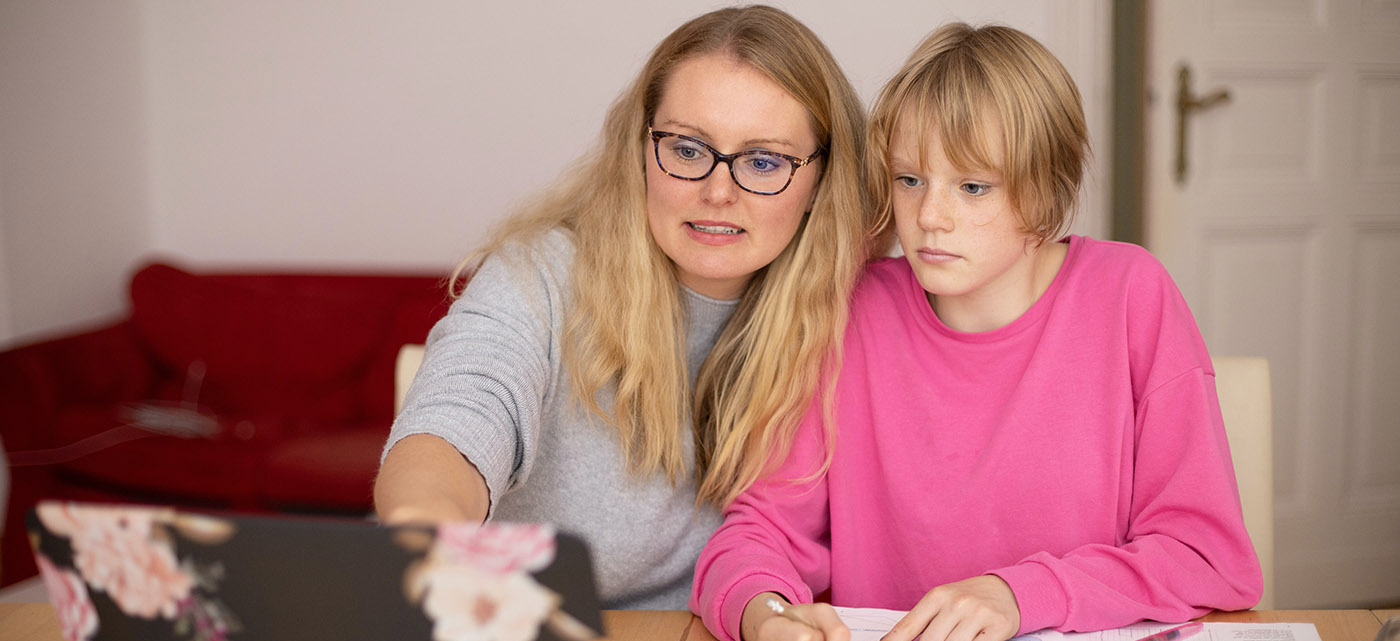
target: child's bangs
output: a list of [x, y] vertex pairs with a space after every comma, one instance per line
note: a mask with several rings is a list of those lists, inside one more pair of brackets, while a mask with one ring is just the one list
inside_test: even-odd
[[[923, 142], [933, 132], [939, 133], [945, 153], [952, 164], [960, 169], [994, 171], [999, 173], [1003, 170], [995, 160], [997, 156], [990, 145], [1001, 143], [994, 127], [989, 127], [988, 118], [995, 116], [994, 103], [980, 69], [959, 61], [957, 55], [947, 55], [910, 83], [901, 116], [901, 125]], [[918, 149], [920, 165], [927, 167], [926, 146], [920, 143]]]

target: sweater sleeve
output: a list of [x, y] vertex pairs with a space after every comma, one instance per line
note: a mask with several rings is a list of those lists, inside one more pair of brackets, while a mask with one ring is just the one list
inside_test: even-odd
[[1109, 629], [1145, 619], [1167, 622], [1185, 621], [1215, 609], [1236, 610], [1254, 607], [1262, 593], [1262, 573], [1244, 524], [1238, 490], [1215, 387], [1214, 370], [1188, 307], [1166, 273], [1152, 261], [1132, 288], [1127, 305], [1131, 366], [1135, 392], [1130, 504], [1126, 530], [1119, 533], [1117, 545], [1087, 544], [1058, 556], [1038, 552], [1011, 566], [991, 571], [1011, 585], [1021, 611], [1021, 632], [1047, 628], [1070, 631]]
[[422, 433], [437, 435], [450, 443], [482, 473], [488, 487], [492, 514], [502, 493], [528, 478], [538, 447], [544, 401], [558, 370], [558, 331], [563, 292], [562, 266], [570, 263], [572, 245], [560, 231], [546, 235], [536, 246], [509, 245], [486, 259], [474, 274], [465, 291], [429, 333], [422, 365], [407, 393], [403, 409], [394, 421], [384, 452], [407, 435]]
[[1213, 375], [1195, 369], [1153, 392], [1143, 403], [1137, 420], [1141, 436], [1136, 449], [1130, 526], [1121, 545], [1085, 545], [1059, 557], [1044, 553], [1034, 554], [1013, 566], [992, 571], [1010, 584], [1021, 609], [1022, 632], [1051, 627], [1067, 632], [1114, 628], [1143, 619], [1171, 622], [1191, 619], [1215, 609], [1230, 610], [1247, 609], [1257, 603], [1262, 591], [1261, 571], [1242, 518], [1237, 488], [1215, 397]]
[[825, 472], [814, 476], [826, 458], [820, 405], [816, 403], [804, 418], [786, 460], [777, 468], [745, 491], [726, 508], [723, 525], [712, 535], [697, 563], [690, 606], [703, 620], [708, 629], [722, 641], [740, 639], [740, 624], [745, 606], [756, 594], [769, 591], [784, 595], [792, 603], [808, 603], [830, 584], [829, 514]]

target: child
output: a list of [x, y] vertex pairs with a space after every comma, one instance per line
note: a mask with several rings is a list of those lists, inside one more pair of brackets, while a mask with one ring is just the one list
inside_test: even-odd
[[952, 24], [931, 33], [883, 90], [870, 120], [869, 160], [883, 213], [892, 217], [905, 256], [873, 262], [855, 290], [830, 422], [815, 402], [777, 469], [733, 501], [698, 562], [691, 606], [719, 639], [843, 639], [847, 633], [830, 606], [792, 605], [785, 619], [766, 607], [767, 598], [804, 605], [823, 593], [833, 605], [910, 610], [887, 640], [1000, 641], [1036, 629], [1096, 631], [1144, 620], [1185, 621], [1215, 609], [1244, 609], [1256, 604], [1262, 590], [1261, 570], [1243, 522], [1210, 359], [1187, 306], [1160, 263], [1139, 247], [1072, 236], [1064, 239], [1088, 145], [1079, 96], [1068, 74], [1042, 45], [1015, 29]]

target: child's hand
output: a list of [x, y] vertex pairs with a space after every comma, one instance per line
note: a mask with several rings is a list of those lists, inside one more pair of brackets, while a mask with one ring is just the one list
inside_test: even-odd
[[767, 598], [783, 599], [772, 592], [758, 594], [746, 605], [741, 624], [742, 641], [849, 641], [850, 633], [830, 604], [785, 605], [786, 614], [780, 615], [772, 611], [766, 604]]
[[1019, 609], [1010, 587], [1000, 578], [992, 575], [984, 575], [940, 586], [931, 590], [883, 637], [883, 641], [910, 641], [915, 638], [926, 641], [1005, 641], [1015, 635], [1020, 625]]

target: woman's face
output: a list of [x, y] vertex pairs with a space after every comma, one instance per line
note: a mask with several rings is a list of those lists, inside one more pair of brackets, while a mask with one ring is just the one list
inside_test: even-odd
[[[650, 231], [660, 247], [675, 264], [681, 283], [700, 294], [717, 299], [738, 299], [753, 274], [773, 260], [788, 246], [814, 199], [820, 170], [819, 161], [797, 169], [785, 191], [771, 196], [749, 193], [736, 184], [726, 163], [719, 163], [706, 178], [690, 182], [664, 173], [657, 164], [652, 139], [646, 140], [647, 211]], [[805, 159], [816, 151], [819, 143], [810, 125], [807, 110], [787, 92], [754, 68], [729, 56], [716, 54], [693, 58], [677, 65], [666, 85], [652, 123], [652, 129], [693, 137], [726, 154], [752, 150], [765, 150]]]

